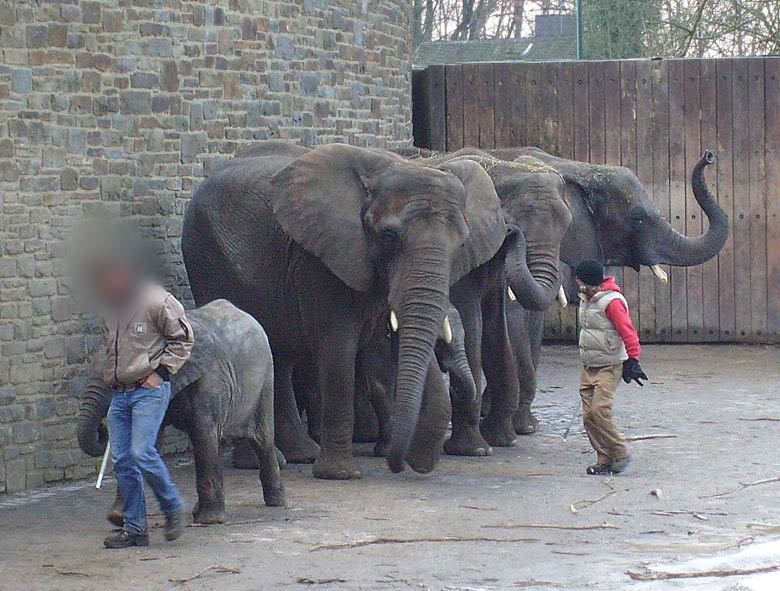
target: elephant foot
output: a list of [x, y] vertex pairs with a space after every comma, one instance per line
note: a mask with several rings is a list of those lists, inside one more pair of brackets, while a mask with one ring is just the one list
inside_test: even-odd
[[265, 486], [263, 488], [263, 494], [265, 505], [269, 507], [281, 507], [285, 506], [285, 494], [283, 486], [281, 483]]
[[227, 522], [227, 518], [223, 503], [216, 502], [200, 504], [200, 500], [195, 506], [192, 511], [194, 523], [207, 525], [210, 524], [219, 524]]
[[274, 447], [274, 452], [280, 469], [285, 469], [287, 466], [287, 461], [285, 455], [278, 448]]
[[284, 442], [277, 442], [277, 445], [283, 454], [287, 463], [294, 464], [310, 464], [315, 462], [318, 458], [320, 454], [320, 446], [312, 439], [306, 435], [302, 435], [296, 441]]
[[534, 415], [529, 404], [524, 404], [522, 402], [513, 415], [513, 424], [515, 432], [519, 435], [527, 435], [534, 434], [537, 430], [539, 421]]
[[323, 451], [315, 462], [312, 468], [313, 475], [317, 478], [331, 480], [349, 480], [362, 478], [362, 473], [351, 456], [339, 456], [327, 454]]
[[490, 444], [496, 447], [513, 447], [516, 443], [516, 433], [510, 417], [495, 419], [489, 417], [481, 422], [480, 429], [481, 433]]
[[121, 508], [112, 507], [109, 511], [107, 515], [107, 520], [113, 525], [120, 528], [124, 527], [124, 521], [123, 514]]
[[492, 450], [489, 443], [473, 428], [468, 427], [459, 429], [453, 432], [452, 436], [444, 443], [444, 452], [449, 455], [480, 457], [484, 457], [492, 455]]
[[248, 440], [244, 439], [235, 445], [232, 452], [231, 461], [233, 468], [240, 469], [257, 469], [259, 465], [257, 456], [253, 448]]

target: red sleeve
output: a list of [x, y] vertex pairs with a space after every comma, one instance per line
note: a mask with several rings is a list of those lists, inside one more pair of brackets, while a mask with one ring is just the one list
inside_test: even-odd
[[641, 351], [641, 347], [638, 335], [632, 321], [627, 308], [623, 301], [619, 299], [614, 299], [606, 308], [606, 315], [613, 324], [624, 342], [629, 358], [639, 359]]

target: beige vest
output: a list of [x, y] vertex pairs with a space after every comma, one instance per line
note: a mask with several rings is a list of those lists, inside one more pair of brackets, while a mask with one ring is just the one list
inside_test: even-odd
[[578, 317], [580, 326], [579, 341], [579, 346], [581, 361], [587, 367], [601, 367], [623, 363], [628, 357], [623, 340], [606, 314], [607, 307], [613, 300], [620, 299], [628, 307], [625, 299], [619, 292], [609, 290], [598, 292], [589, 300], [581, 293]]

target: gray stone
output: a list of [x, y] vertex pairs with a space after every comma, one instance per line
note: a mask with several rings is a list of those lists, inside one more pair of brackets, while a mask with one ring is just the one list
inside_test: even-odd
[[12, 91], [19, 93], [26, 93], [31, 92], [33, 87], [32, 82], [32, 71], [28, 68], [15, 68], [11, 70], [11, 75]]
[[280, 58], [290, 60], [294, 55], [295, 47], [293, 41], [289, 36], [283, 35], [278, 35], [275, 40], [276, 42], [276, 56]]
[[120, 112], [124, 114], [147, 114], [151, 113], [151, 93], [148, 91], [125, 91], [120, 94]]

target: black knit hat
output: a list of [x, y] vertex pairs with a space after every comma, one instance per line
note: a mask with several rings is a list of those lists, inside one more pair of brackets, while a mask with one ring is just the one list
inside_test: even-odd
[[598, 260], [587, 260], [578, 264], [575, 270], [575, 276], [581, 281], [587, 285], [592, 286], [599, 286], [604, 280], [604, 267]]

